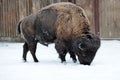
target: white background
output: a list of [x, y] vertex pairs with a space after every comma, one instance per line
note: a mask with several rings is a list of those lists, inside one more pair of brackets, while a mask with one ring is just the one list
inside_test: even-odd
[[69, 54], [66, 56], [67, 64], [64, 64], [60, 63], [60, 60], [56, 51], [54, 48], [54, 44], [49, 45], [49, 47], [46, 47], [38, 43], [36, 55], [39, 60], [39, 63], [34, 63], [33, 59], [30, 53], [28, 53], [27, 57], [27, 61], [26, 63], [22, 61], [22, 52], [23, 43], [0, 43], [0, 80], [120, 80], [120, 41], [115, 40], [113, 41], [102, 41], [101, 46], [96, 55], [95, 58], [90, 66], [84, 65], [79, 64], [79, 62], [75, 63], [72, 62], [72, 59], [70, 59]]

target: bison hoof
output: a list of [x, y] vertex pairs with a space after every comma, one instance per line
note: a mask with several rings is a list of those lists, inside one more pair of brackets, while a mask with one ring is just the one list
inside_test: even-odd
[[74, 63], [78, 62], [76, 61], [78, 60], [73, 60]]
[[61, 61], [61, 64], [62, 62], [65, 66], [67, 64], [66, 61]]
[[25, 59], [23, 59], [23, 62], [27, 62], [27, 60]]
[[36, 63], [40, 61], [36, 60], [33, 62], [37, 62]]

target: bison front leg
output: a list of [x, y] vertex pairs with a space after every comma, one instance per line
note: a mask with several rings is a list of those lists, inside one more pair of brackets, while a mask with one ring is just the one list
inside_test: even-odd
[[29, 44], [29, 48], [31, 53], [34, 60], [34, 62], [38, 62], [38, 60], [35, 53], [36, 53], [37, 42], [30, 42]]
[[76, 56], [74, 52], [70, 50], [69, 52], [70, 56], [75, 64], [77, 61]]
[[59, 55], [60, 60], [61, 58], [61, 63], [66, 62], [65, 55], [66, 57], [67, 51], [66, 47], [64, 43], [65, 42], [63, 42], [59, 40], [58, 39], [55, 43], [55, 48], [57, 51]]

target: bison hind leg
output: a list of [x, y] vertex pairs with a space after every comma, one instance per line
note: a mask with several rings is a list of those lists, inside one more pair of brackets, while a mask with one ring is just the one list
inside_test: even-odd
[[28, 44], [25, 42], [23, 46], [23, 59], [26, 63], [26, 57], [28, 50], [29, 52]]
[[37, 41], [32, 41], [34, 42], [30, 42], [28, 46], [29, 46], [29, 49], [31, 53], [34, 60], [34, 62], [38, 62], [38, 60], [35, 53], [36, 53]]

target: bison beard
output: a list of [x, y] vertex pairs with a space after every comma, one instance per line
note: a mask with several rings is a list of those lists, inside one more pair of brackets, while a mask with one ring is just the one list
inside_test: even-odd
[[46, 46], [47, 46], [51, 43], [55, 43], [55, 47], [59, 55], [59, 57], [61, 60], [61, 62], [66, 62], [65, 57], [68, 51], [70, 55], [70, 56], [73, 60], [73, 62], [75, 62], [77, 61], [76, 56], [77, 54], [78, 59], [81, 64], [90, 65], [97, 51], [100, 46], [100, 39], [96, 36], [91, 33], [90, 32], [90, 28], [89, 21], [86, 16], [83, 9], [78, 6], [77, 6], [74, 4], [66, 2], [61, 2], [63, 3], [58, 3], [50, 5], [41, 9], [40, 11], [25, 18], [18, 23], [17, 28], [18, 33], [22, 35], [25, 41], [23, 48], [23, 60], [26, 61], [26, 56], [28, 51], [30, 51], [32, 55], [35, 62], [38, 62], [38, 58], [37, 60], [35, 53], [36, 51], [36, 47], [38, 42]]

